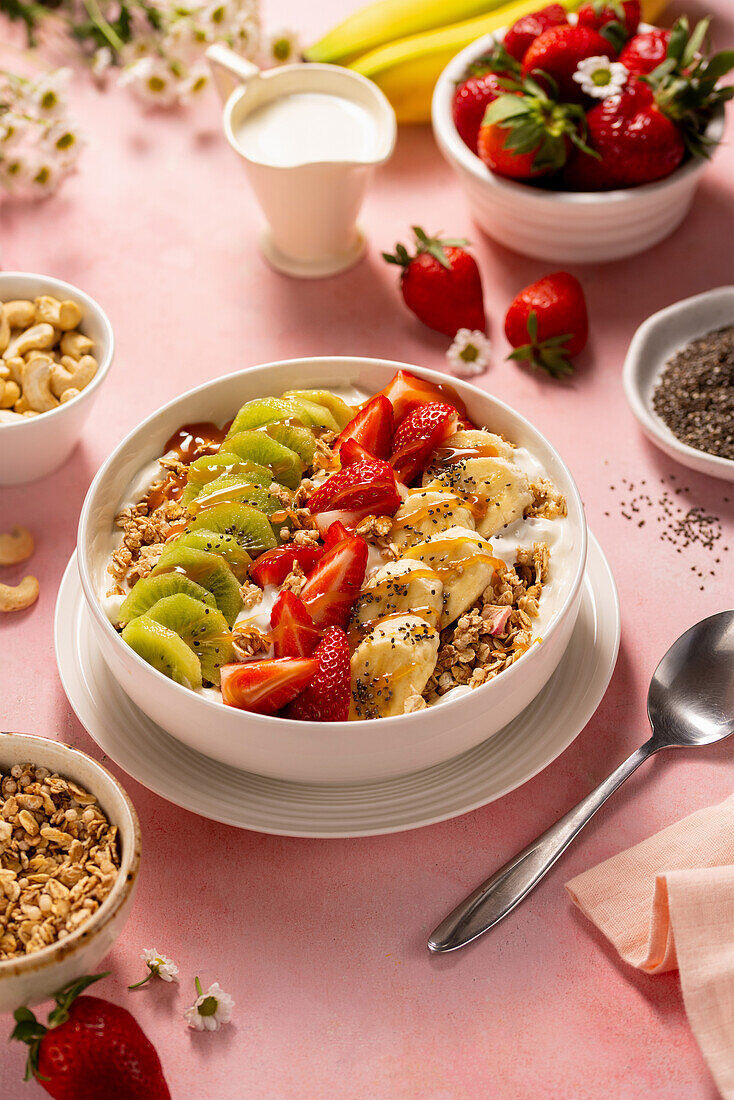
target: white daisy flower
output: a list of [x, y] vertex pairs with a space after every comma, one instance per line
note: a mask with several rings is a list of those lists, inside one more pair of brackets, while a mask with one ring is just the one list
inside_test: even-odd
[[179, 971], [177, 965], [169, 958], [160, 954], [154, 949], [144, 949], [140, 956], [145, 962], [149, 972], [142, 980], [127, 987], [131, 989], [139, 988], [156, 976], [169, 983], [177, 979]]
[[143, 57], [126, 67], [119, 79], [120, 86], [129, 86], [139, 98], [148, 103], [168, 107], [178, 102], [179, 94], [178, 83], [164, 60], [159, 58]]
[[265, 42], [265, 63], [269, 65], [282, 65], [294, 62], [299, 60], [300, 52], [299, 37], [295, 31], [288, 29], [284, 29], [276, 33], [268, 36]]
[[113, 62], [113, 55], [111, 49], [107, 46], [97, 48], [92, 58], [91, 65], [91, 70], [93, 75], [97, 81], [103, 82], [106, 77], [107, 73]]
[[194, 1004], [185, 1010], [184, 1017], [189, 1027], [200, 1031], [205, 1030], [211, 1031], [218, 1030], [222, 1024], [227, 1023], [231, 1020], [232, 1012], [235, 1002], [227, 993], [223, 991], [217, 982], [213, 983], [204, 994], [199, 978], [197, 976], [195, 983], [198, 996]]
[[463, 328], [458, 330], [453, 342], [446, 353], [447, 358], [453, 369], [454, 373], [461, 377], [469, 377], [483, 373], [488, 366], [491, 350], [491, 343], [482, 331]]
[[40, 115], [47, 118], [54, 117], [65, 112], [66, 108], [66, 98], [71, 77], [71, 70], [67, 68], [60, 68], [43, 76], [33, 87], [32, 93], [32, 99]]
[[626, 84], [629, 74], [625, 66], [619, 62], [615, 62], [603, 56], [585, 58], [579, 62], [572, 78], [577, 83], [581, 86], [583, 92], [591, 97], [603, 99], [620, 93]]

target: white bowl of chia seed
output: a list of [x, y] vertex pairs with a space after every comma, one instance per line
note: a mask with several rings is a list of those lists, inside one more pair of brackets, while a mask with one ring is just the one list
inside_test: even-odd
[[724, 286], [678, 302], [652, 315], [639, 327], [632, 340], [624, 363], [623, 384], [628, 403], [647, 437], [673, 459], [696, 471], [734, 482], [734, 286]]

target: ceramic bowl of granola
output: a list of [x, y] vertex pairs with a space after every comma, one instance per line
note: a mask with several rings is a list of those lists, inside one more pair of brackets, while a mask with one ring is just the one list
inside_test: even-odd
[[161, 727], [191, 747], [240, 769], [302, 782], [354, 782], [400, 775], [452, 758], [484, 741], [517, 715], [545, 685], [563, 655], [579, 611], [587, 542], [584, 512], [574, 480], [554, 448], [525, 418], [486, 393], [421, 368], [375, 359], [332, 357], [284, 361], [253, 368], [208, 383], [171, 402], [129, 434], [100, 469], [83, 505], [78, 534], [79, 570], [96, 641], [110, 670], [130, 698]]
[[136, 811], [124, 789], [106, 769], [83, 752], [43, 737], [14, 733], [0, 733], [0, 894], [6, 907], [0, 935], [0, 1012], [41, 1002], [73, 980], [93, 972], [120, 934], [132, 908], [140, 864], [141, 834]]
[[109, 320], [97, 302], [79, 288], [47, 275], [0, 271], [0, 486], [16, 485], [45, 477], [64, 463], [80, 439], [82, 432], [111, 364], [114, 351], [114, 336]]

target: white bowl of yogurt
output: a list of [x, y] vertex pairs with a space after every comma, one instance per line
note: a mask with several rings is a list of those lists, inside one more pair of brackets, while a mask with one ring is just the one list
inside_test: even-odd
[[567, 514], [561, 519], [519, 519], [491, 539], [494, 553], [510, 559], [516, 548], [543, 539], [551, 551], [551, 570], [543, 591], [532, 647], [497, 677], [474, 689], [458, 688], [443, 696], [440, 702], [414, 713], [380, 719], [322, 723], [295, 721], [249, 713], [224, 705], [215, 692], [184, 688], [150, 666], [122, 641], [113, 624], [117, 608], [107, 567], [121, 537], [114, 520], [120, 509], [134, 502], [159, 475], [158, 461], [170, 437], [184, 424], [208, 421], [224, 425], [245, 401], [279, 394], [294, 387], [330, 389], [352, 404], [364, 401], [383, 388], [399, 368], [439, 385], [446, 376], [410, 365], [375, 359], [347, 357], [318, 357], [283, 361], [252, 368], [207, 383], [173, 401], [147, 419], [116, 448], [95, 477], [82, 508], [78, 534], [78, 559], [83, 589], [97, 643], [108, 668], [133, 702], [164, 730], [196, 750], [239, 769], [298, 782], [360, 782], [397, 776], [441, 763], [480, 744], [518, 715], [546, 684], [567, 648], [579, 611], [587, 547], [587, 529], [582, 503], [572, 476], [554, 448], [525, 418], [497, 399], [461, 381], [453, 384], [473, 421], [515, 444], [514, 459], [531, 477], [546, 476], [566, 498]]

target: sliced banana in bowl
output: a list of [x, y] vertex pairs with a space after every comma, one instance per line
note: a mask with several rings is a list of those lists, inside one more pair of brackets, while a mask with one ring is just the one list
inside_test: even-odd
[[475, 531], [465, 527], [453, 526], [432, 536], [427, 540], [406, 549], [405, 558], [423, 562], [437, 573], [444, 586], [444, 604], [439, 625], [441, 629], [450, 624], [472, 605], [491, 581], [496, 570], [505, 564], [494, 556], [491, 544]]
[[422, 693], [436, 665], [439, 642], [439, 631], [420, 615], [405, 614], [389, 616], [378, 623], [357, 647], [351, 658], [352, 696], [350, 719], [366, 719], [395, 716], [404, 714], [407, 700], [413, 695]]
[[443, 584], [437, 573], [423, 562], [404, 558], [384, 565], [372, 575], [355, 606], [352, 616], [352, 625], [358, 629], [371, 629], [380, 620], [403, 613], [411, 613], [420, 617], [434, 626], [438, 624], [443, 608]]
[[399, 547], [408, 546], [423, 541], [437, 532], [450, 526], [455, 525], [473, 529], [476, 524], [469, 503], [460, 496], [441, 488], [432, 488], [414, 489], [410, 491], [393, 518], [393, 527], [390, 537], [391, 542]]

